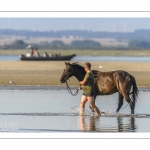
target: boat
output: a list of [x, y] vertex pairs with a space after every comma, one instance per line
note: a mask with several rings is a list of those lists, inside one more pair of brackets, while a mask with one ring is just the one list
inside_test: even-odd
[[27, 53], [26, 55], [22, 54], [20, 56], [20, 60], [27, 61], [63, 61], [67, 60], [65, 61], [70, 61], [72, 58], [76, 56], [76, 54], [68, 55], [61, 56], [58, 52], [58, 54], [56, 54], [52, 52], [51, 51], [49, 55], [46, 51], [43, 55], [40, 55], [37, 51], [38, 48], [34, 47], [33, 47], [30, 45], [25, 48], [27, 49], [31, 49], [31, 53]]
[[49, 56], [50, 57], [38, 56], [27, 56], [23, 54], [21, 54], [20, 59], [20, 60], [27, 61], [66, 61], [64, 60], [69, 61], [72, 59], [72, 58], [76, 56], [76, 54], [60, 56], [51, 57]]

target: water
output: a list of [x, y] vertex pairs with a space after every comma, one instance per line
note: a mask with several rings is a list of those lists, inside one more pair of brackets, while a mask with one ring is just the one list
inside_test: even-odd
[[[74, 97], [68, 93], [64, 87], [1, 87], [0, 90], [1, 99], [0, 100], [0, 131], [3, 132], [66, 132], [150, 132], [150, 127], [149, 129], [150, 121], [150, 89], [144, 89], [140, 90], [140, 94], [135, 109], [135, 114], [131, 116], [129, 106], [124, 100], [124, 105], [117, 115], [115, 112], [117, 105], [117, 101], [118, 95], [116, 94], [111, 95], [107, 96], [98, 96], [96, 100], [96, 104], [101, 112], [101, 117], [96, 116], [93, 112], [92, 113], [86, 103], [86, 110], [84, 116], [79, 116], [78, 108], [82, 92], [83, 91], [79, 91], [78, 95]], [[73, 87], [73, 93], [75, 90]]]
[[[100, 62], [104, 61], [111, 62], [111, 61], [116, 62], [122, 62], [120, 61], [129, 62], [150, 62], [150, 57], [143, 56], [139, 56], [133, 57], [135, 56], [131, 57], [133, 56], [78, 56], [74, 57], [71, 61], [76, 62], [80, 62], [84, 61], [84, 62], [88, 60], [88, 61], [92, 62], [93, 61], [98, 62], [96, 61]], [[18, 56], [0, 55], [0, 59], [1, 61], [4, 60], [8, 60], [8, 61], [12, 60], [16, 60], [16, 61], [20, 60], [20, 57]]]
[[104, 61], [109, 62], [123, 62], [121, 61], [126, 62], [150, 62], [150, 57], [148, 57], [142, 56], [144, 57], [136, 56], [135, 57], [129, 56], [77, 56], [73, 58], [72, 61], [76, 62], [81, 61], [85, 62], [88, 61], [93, 62], [91, 61], [100, 62], [106, 62]]
[[0, 55], [0, 61], [4, 61], [9, 60], [7, 61], [16, 60], [20, 60], [20, 57], [18, 56], [5, 55]]

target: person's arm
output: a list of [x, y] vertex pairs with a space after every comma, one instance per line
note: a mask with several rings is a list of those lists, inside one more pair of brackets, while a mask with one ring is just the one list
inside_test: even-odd
[[81, 90], [82, 89], [82, 85], [84, 85], [87, 81], [87, 79], [83, 79], [85, 80], [79, 82], [79, 84], [80, 84], [78, 89]]
[[87, 81], [87, 79], [83, 79], [85, 80], [78, 82], [82, 85], [84, 85]]
[[83, 85], [87, 82], [87, 80], [89, 77], [89, 73], [87, 73], [84, 78], [84, 80], [79, 82], [82, 86]]
[[81, 85], [84, 85], [87, 81], [88, 77], [89, 79], [89, 74], [86, 74], [84, 78], [84, 80], [79, 82], [80, 86], [79, 85], [79, 90], [82, 89]]

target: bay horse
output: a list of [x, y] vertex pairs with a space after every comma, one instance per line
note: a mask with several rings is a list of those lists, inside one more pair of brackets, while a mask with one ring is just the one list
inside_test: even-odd
[[[92, 71], [94, 75], [94, 86], [95, 90], [94, 101], [95, 104], [95, 100], [98, 94], [99, 95], [108, 95], [113, 94], [117, 92], [120, 94], [118, 94], [119, 96], [118, 107], [116, 111], [118, 113], [123, 104], [123, 99], [125, 99], [129, 105], [131, 109], [131, 114], [134, 114], [135, 103], [136, 103], [139, 91], [138, 90], [134, 76], [125, 71], [120, 70], [108, 72], [101, 72], [96, 70], [92, 70]], [[60, 79], [60, 82], [63, 83], [67, 82], [67, 81], [70, 77], [75, 76], [79, 82], [83, 80], [86, 73], [83, 66], [79, 65], [80, 64], [74, 63], [70, 64], [69, 61], [67, 64], [65, 61], [66, 66]], [[131, 93], [132, 95], [130, 99], [130, 97]], [[131, 90], [132, 87], [132, 92], [130, 92]]]

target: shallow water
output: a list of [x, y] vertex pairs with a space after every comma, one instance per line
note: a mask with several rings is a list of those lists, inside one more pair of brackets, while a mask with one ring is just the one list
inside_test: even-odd
[[[148, 89], [143, 90], [143, 89], [140, 90], [140, 94], [135, 108], [135, 114], [131, 116], [129, 106], [124, 100], [124, 105], [117, 115], [115, 112], [117, 105], [117, 101], [118, 95], [116, 94], [111, 95], [107, 96], [98, 96], [96, 100], [96, 104], [101, 112], [101, 117], [96, 116], [89, 108], [88, 104], [86, 104], [85, 112], [84, 116], [79, 116], [78, 107], [82, 93], [80, 90], [77, 96], [73, 96], [68, 93], [64, 87], [23, 87], [25, 88], [17, 87], [1, 87], [0, 90], [1, 99], [0, 100], [0, 131], [3, 132], [66, 132], [150, 132], [150, 95], [150, 90]], [[73, 88], [73, 92], [75, 92], [75, 88]]]
[[86, 62], [87, 60], [91, 62], [93, 61], [94, 63], [94, 61], [97, 62], [150, 62], [150, 57], [146, 56], [77, 56], [73, 58], [72, 61], [77, 62]]
[[[123, 62], [121, 61], [126, 62], [150, 62], [150, 57], [148, 56], [77, 56], [71, 59], [72, 62], [84, 62], [88, 60], [88, 61], [92, 62], [96, 61], [94, 62], [104, 62], [102, 61], [106, 62], [104, 61], [109, 62]], [[5, 61], [3, 60], [8, 61], [12, 60], [16, 61], [14, 60], [18, 61], [20, 60], [20, 56], [6, 55], [0, 55], [0, 61]]]

